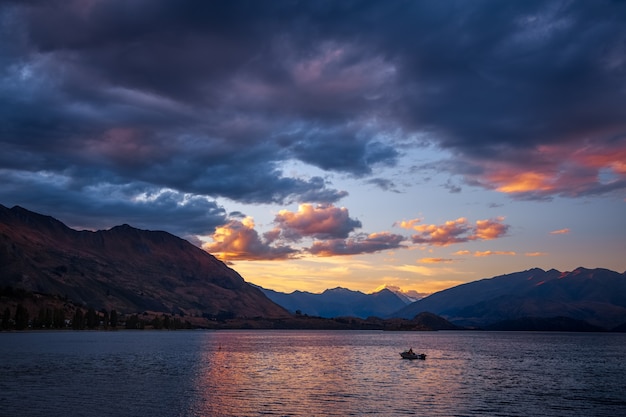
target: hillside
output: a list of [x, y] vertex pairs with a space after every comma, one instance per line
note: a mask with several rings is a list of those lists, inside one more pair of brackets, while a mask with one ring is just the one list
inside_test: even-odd
[[455, 324], [481, 327], [502, 321], [533, 317], [537, 318], [564, 317], [583, 321], [609, 330], [626, 322], [626, 274], [599, 268], [595, 269], [578, 268], [570, 272], [561, 272], [553, 269], [548, 271], [536, 268], [530, 270], [504, 275], [465, 284], [436, 293], [409, 305], [390, 316], [410, 318], [421, 312], [427, 311], [443, 316]]
[[374, 317], [384, 317], [405, 306], [406, 302], [390, 290], [384, 289], [376, 293], [368, 294], [339, 287], [326, 290], [320, 294], [300, 291], [295, 291], [291, 293], [284, 293], [259, 287], [268, 298], [293, 313], [298, 311], [302, 314], [327, 318], [347, 316], [361, 318]]
[[184, 240], [165, 232], [140, 230], [127, 225], [118, 226], [108, 230], [94, 232], [73, 230], [54, 218], [34, 213], [20, 207], [7, 208], [0, 205], [0, 286], [9, 286], [33, 292], [60, 296], [73, 302], [97, 309], [114, 309], [123, 313], [154, 311], [205, 317], [287, 317], [289, 313], [265, 297], [261, 291], [247, 283], [238, 273], [208, 253]]

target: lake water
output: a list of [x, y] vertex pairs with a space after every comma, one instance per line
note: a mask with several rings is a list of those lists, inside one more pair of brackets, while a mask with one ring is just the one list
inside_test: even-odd
[[[272, 416], [626, 416], [626, 334], [499, 332], [369, 332], [347, 331], [190, 331], [46, 332], [0, 333], [0, 417], [105, 416], [109, 417]], [[428, 354], [426, 361], [400, 359], [399, 352], [411, 346], [417, 351]]]

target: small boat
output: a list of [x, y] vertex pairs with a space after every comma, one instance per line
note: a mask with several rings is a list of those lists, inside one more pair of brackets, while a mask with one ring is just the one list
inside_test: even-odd
[[415, 353], [411, 350], [407, 351], [405, 351], [400, 353], [401, 357], [404, 359], [411, 359], [409, 360], [418, 359], [425, 360], [426, 358], [426, 354], [422, 353], [419, 354]]

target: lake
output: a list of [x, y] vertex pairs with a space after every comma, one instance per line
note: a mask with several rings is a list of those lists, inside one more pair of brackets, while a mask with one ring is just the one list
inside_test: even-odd
[[[106, 416], [110, 417], [269, 416], [626, 416], [626, 334], [456, 331], [451, 332], [296, 331], [205, 331], [29, 332], [0, 333], [0, 417]], [[426, 360], [402, 360], [398, 352], [410, 348], [428, 355]]]

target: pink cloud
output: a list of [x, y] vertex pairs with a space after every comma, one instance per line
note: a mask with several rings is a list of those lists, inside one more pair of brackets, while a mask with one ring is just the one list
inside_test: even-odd
[[503, 223], [504, 218], [500, 217], [493, 219], [480, 220], [476, 221], [474, 225], [471, 225], [466, 218], [461, 217], [455, 220], [447, 221], [443, 224], [439, 225], [429, 224], [421, 224], [418, 219], [400, 222], [398, 226], [419, 232], [412, 236], [413, 243], [425, 244], [429, 244], [437, 246], [447, 246], [452, 244], [478, 240], [492, 240], [504, 236], [508, 230], [509, 226]]
[[[467, 250], [462, 250], [454, 253], [455, 255], [464, 256], [469, 255], [475, 257], [482, 257], [498, 255], [502, 255], [515, 256], [517, 252], [511, 251], [493, 251], [489, 250], [485, 251], [476, 251], [472, 252]], [[531, 256], [530, 254], [526, 256]]]
[[521, 198], [538, 199], [559, 195], [571, 197], [605, 193], [626, 188], [626, 142], [622, 141], [589, 143], [584, 140], [555, 145], [541, 145], [526, 151], [515, 150], [503, 155], [501, 159], [481, 160], [474, 159], [474, 163], [481, 168], [469, 170], [464, 174], [468, 183], [479, 185]]
[[246, 218], [241, 221], [236, 220], [232, 220], [227, 224], [217, 228], [212, 237], [215, 242], [203, 244], [203, 249], [219, 258], [223, 260], [269, 260], [286, 259], [294, 257], [298, 251], [288, 246], [272, 246], [270, 241], [261, 239], [254, 227], [254, 221], [250, 218]]
[[569, 228], [565, 228], [563, 229], [555, 230], [550, 232], [550, 234], [554, 235], [565, 234], [571, 233]]
[[301, 204], [296, 212], [291, 212], [286, 210], [282, 210], [275, 216], [275, 222], [282, 230], [283, 237], [295, 241], [299, 240], [303, 237], [313, 237], [318, 239], [337, 238], [346, 238], [355, 229], [361, 227], [361, 222], [357, 220], [350, 218], [348, 210], [342, 207], [341, 208], [330, 205], [322, 205], [314, 206], [310, 204]]

